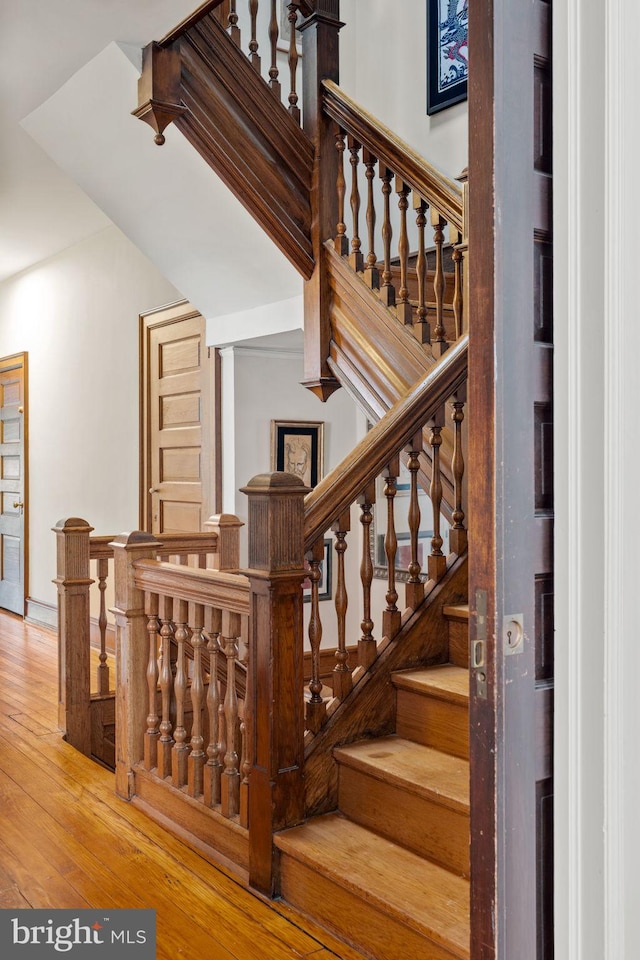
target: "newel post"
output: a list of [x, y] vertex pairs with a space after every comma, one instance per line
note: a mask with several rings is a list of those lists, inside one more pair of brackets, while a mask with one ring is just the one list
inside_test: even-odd
[[239, 533], [243, 523], [239, 518], [231, 514], [218, 514], [210, 517], [204, 524], [205, 529], [209, 532], [218, 536], [218, 544], [217, 551], [214, 557], [214, 568], [221, 571], [237, 571], [240, 563], [240, 540]]
[[115, 747], [116, 759], [115, 788], [118, 795], [130, 800], [134, 793], [133, 766], [144, 757], [144, 735], [147, 724], [148, 702], [147, 672], [149, 641], [144, 604], [144, 592], [135, 586], [135, 561], [155, 558], [159, 543], [150, 533], [135, 532], [121, 534], [112, 543], [114, 554], [115, 604], [112, 612], [115, 618], [116, 656], [116, 698], [115, 709], [116, 742]]
[[304, 814], [303, 761], [304, 757], [303, 642], [303, 601], [301, 583], [305, 576], [303, 527], [304, 519], [304, 496], [308, 491], [299, 478], [284, 472], [255, 476], [243, 490], [249, 498], [249, 576], [251, 593], [249, 651], [251, 685], [249, 695], [252, 765], [249, 777], [249, 876], [251, 885], [270, 896], [277, 895], [278, 882], [273, 840], [274, 832], [302, 821]]
[[61, 519], [53, 529], [57, 543], [57, 575], [54, 581], [58, 590], [58, 644], [59, 658], [58, 725], [71, 745], [88, 756], [91, 752], [90, 689], [90, 587], [93, 581], [90, 576], [90, 534], [94, 528], [81, 518]]
[[339, 0], [315, 0], [312, 12], [300, 23], [303, 45], [303, 128], [315, 145], [315, 157], [311, 201], [312, 209], [312, 222], [311, 231], [315, 266], [312, 278], [304, 283], [305, 344], [303, 384], [323, 400], [327, 399], [340, 385], [328, 366], [331, 335], [330, 324], [330, 294], [328, 274], [324, 262], [324, 242], [335, 235], [337, 220], [337, 183], [338, 157], [332, 121], [322, 111], [322, 81], [328, 79], [337, 83], [339, 79], [339, 31], [342, 26]]

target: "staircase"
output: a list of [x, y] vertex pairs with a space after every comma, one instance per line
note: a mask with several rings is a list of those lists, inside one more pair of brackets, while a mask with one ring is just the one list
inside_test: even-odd
[[[281, 90], [274, 2], [260, 77], [257, 2], [250, 4], [248, 56], [241, 51], [236, 4], [213, 0], [146, 52], [137, 115], [152, 125], [159, 144], [172, 121], [228, 185], [305, 278], [305, 384], [323, 400], [340, 386], [348, 390], [375, 426], [358, 448], [305, 498], [301, 540], [310, 582], [309, 638], [312, 671], [302, 719], [299, 700], [289, 694], [300, 682], [298, 615], [300, 564], [295, 555], [296, 526], [280, 502], [278, 476], [255, 478], [255, 532], [249, 510], [250, 568], [271, 584], [270, 613], [254, 614], [266, 593], [252, 582], [242, 606], [221, 607], [249, 619], [247, 706], [243, 719], [242, 755], [228, 747], [221, 779], [223, 791], [243, 773], [237, 803], [224, 813], [229, 823], [239, 810], [249, 882], [266, 894], [279, 896], [376, 960], [469, 958], [469, 782], [467, 597], [463, 426], [467, 375], [467, 335], [465, 187], [448, 180], [359, 107], [337, 85], [339, 3], [333, 0], [288, 4], [292, 28], [298, 23], [303, 40], [302, 127], [298, 105], [296, 42], [290, 41], [286, 67], [290, 78], [289, 109], [279, 102]], [[318, 589], [327, 531], [335, 538], [336, 661], [328, 694], [318, 667], [323, 629]], [[355, 665], [350, 664], [345, 627], [348, 601], [344, 560], [353, 514], [359, 507], [363, 625]], [[383, 611], [372, 614], [372, 515], [377, 495], [387, 568]], [[406, 568], [396, 583], [398, 545], [395, 504], [403, 462], [410, 476]], [[266, 550], [281, 529], [292, 539], [277, 561]], [[217, 640], [232, 658], [242, 628]], [[138, 586], [154, 572], [148, 560], [130, 575]], [[449, 557], [442, 551], [441, 518], [449, 522]], [[419, 510], [420, 490], [431, 500], [429, 520]], [[139, 782], [158, 775], [149, 763]], [[265, 524], [266, 510], [273, 510], [279, 523]], [[188, 733], [180, 729], [181, 750], [188, 750]], [[421, 538], [427, 537], [431, 550], [421, 554]], [[196, 601], [207, 610], [204, 586]], [[220, 598], [229, 585], [216, 582]]]
[[[377, 960], [403, 960], [410, 954], [430, 960], [469, 957], [469, 797], [468, 674], [466, 669], [453, 663], [391, 674], [396, 696], [395, 734], [338, 747], [333, 751], [338, 767], [338, 810], [275, 836], [280, 855], [281, 889], [283, 898]], [[469, 614], [467, 606], [447, 606], [445, 616], [450, 632]]]

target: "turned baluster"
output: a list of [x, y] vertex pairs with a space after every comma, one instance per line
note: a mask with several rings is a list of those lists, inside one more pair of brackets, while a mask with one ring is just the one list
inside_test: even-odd
[[249, 0], [250, 24], [250, 28], [251, 36], [249, 44], [249, 58], [252, 65], [258, 74], [260, 74], [261, 68], [261, 59], [258, 53], [259, 44], [257, 38], [257, 24], [258, 0]]
[[187, 782], [187, 763], [189, 747], [186, 741], [187, 735], [185, 724], [185, 701], [187, 686], [186, 658], [185, 645], [190, 636], [190, 631], [188, 625], [188, 603], [183, 600], [178, 600], [176, 605], [175, 626], [174, 638], [177, 646], [176, 669], [174, 680], [174, 693], [176, 717], [174, 729], [174, 742], [172, 750], [172, 782], [175, 787], [181, 787]]
[[360, 570], [361, 581], [363, 590], [363, 618], [361, 622], [362, 635], [358, 644], [358, 664], [366, 669], [373, 663], [377, 654], [377, 646], [373, 634], [374, 624], [371, 615], [371, 586], [373, 578], [373, 566], [371, 554], [371, 528], [373, 517], [372, 509], [376, 497], [375, 482], [369, 485], [358, 499], [361, 510], [360, 520], [362, 527], [362, 556]]
[[271, 0], [269, 28], [269, 38], [270, 44], [271, 64], [269, 70], [269, 85], [276, 96], [280, 99], [281, 91], [281, 85], [279, 79], [279, 70], [277, 66], [277, 44], [279, 35], [278, 16], [279, 5], [278, 0]]
[[440, 448], [442, 441], [441, 432], [444, 421], [444, 416], [442, 408], [428, 424], [430, 431], [429, 444], [431, 448], [432, 464], [430, 495], [433, 511], [433, 536], [431, 540], [431, 551], [428, 561], [428, 568], [429, 578], [436, 581], [440, 580], [446, 571], [446, 558], [442, 552], [443, 539], [440, 533], [440, 511], [442, 499], [442, 486], [440, 462]]
[[239, 821], [241, 826], [247, 828], [249, 824], [249, 775], [252, 762], [249, 751], [250, 735], [248, 725], [249, 721], [247, 716], [244, 716], [240, 724], [241, 750], [241, 775], [239, 803]]
[[173, 684], [173, 677], [171, 665], [171, 642], [173, 635], [172, 615], [173, 611], [173, 599], [168, 597], [162, 597], [159, 606], [159, 616], [161, 624], [160, 633], [161, 640], [160, 653], [159, 683], [161, 692], [162, 716], [159, 729], [160, 735], [158, 742], [158, 772], [162, 779], [172, 774], [172, 753], [173, 739], [172, 735], [171, 704]]
[[365, 280], [372, 289], [378, 289], [380, 281], [377, 265], [377, 256], [375, 252], [375, 232], [376, 216], [373, 184], [377, 159], [368, 149], [363, 148], [363, 161], [365, 165], [365, 174], [367, 182], [367, 198], [366, 219], [368, 235], [368, 250], [364, 275]]
[[454, 447], [452, 461], [452, 469], [454, 481], [454, 498], [455, 508], [452, 515], [453, 525], [449, 533], [449, 544], [451, 552], [459, 555], [467, 548], [467, 531], [464, 525], [465, 514], [463, 508], [463, 490], [464, 462], [462, 438], [462, 426], [464, 419], [464, 410], [466, 395], [466, 386], [459, 389], [452, 402], [452, 419], [454, 426]]
[[320, 538], [314, 545], [306, 557], [309, 564], [309, 579], [311, 584], [310, 611], [308, 634], [311, 650], [311, 677], [309, 685], [310, 698], [306, 704], [306, 727], [315, 733], [319, 731], [326, 718], [326, 705], [321, 694], [323, 686], [320, 676], [320, 649], [322, 637], [322, 625], [319, 608], [319, 584], [322, 576], [321, 565], [324, 558], [324, 539]]
[[335, 534], [335, 548], [337, 559], [335, 606], [337, 618], [337, 625], [338, 645], [335, 655], [336, 663], [333, 670], [333, 694], [342, 701], [352, 689], [352, 675], [348, 665], [348, 653], [346, 645], [346, 616], [348, 605], [348, 598], [346, 583], [344, 557], [347, 547], [346, 536], [350, 529], [350, 514], [347, 510], [332, 527]]
[[241, 775], [239, 809], [239, 819], [240, 825], [246, 828], [249, 826], [249, 802], [250, 772], [253, 760], [252, 753], [252, 718], [249, 691], [253, 688], [250, 673], [252, 669], [249, 656], [248, 619], [243, 617], [243, 635], [242, 644], [243, 654], [240, 661], [245, 666], [245, 696], [242, 720], [240, 727], [241, 741]]
[[406, 605], [414, 610], [424, 598], [424, 588], [420, 576], [422, 570], [418, 555], [421, 515], [418, 494], [419, 455], [422, 449], [422, 432], [420, 431], [413, 439], [409, 452], [408, 470], [410, 475], [410, 497], [408, 513], [408, 523], [410, 538], [411, 559], [408, 570], [409, 576], [405, 591]]
[[158, 618], [158, 594], [148, 593], [145, 596], [145, 613], [147, 617], [147, 628], [149, 640], [149, 650], [147, 670], [148, 704], [147, 729], [145, 734], [144, 753], [144, 764], [147, 771], [157, 767], [157, 744], [160, 736], [157, 693], [158, 685], [158, 633], [160, 629], [160, 622]]
[[395, 304], [395, 289], [392, 282], [391, 261], [391, 245], [393, 233], [390, 214], [390, 197], [392, 190], [391, 182], [393, 178], [393, 172], [381, 162], [380, 167], [380, 175], [382, 182], [383, 206], [383, 223], [382, 228], [383, 250], [383, 266], [382, 283], [380, 287], [379, 294], [384, 304], [391, 307]]
[[108, 693], [110, 688], [109, 667], [107, 663], [106, 640], [107, 621], [105, 591], [108, 574], [108, 558], [99, 558], [97, 564], [98, 588], [100, 592], [100, 603], [98, 623], [100, 638], [100, 644], [99, 665], [97, 669], [97, 685], [98, 693], [102, 695]]
[[391, 640], [399, 631], [401, 620], [401, 614], [397, 607], [398, 594], [396, 589], [395, 572], [397, 549], [397, 538], [395, 526], [395, 498], [397, 491], [397, 478], [399, 474], [399, 457], [395, 458], [382, 473], [385, 479], [384, 493], [387, 503], [387, 526], [385, 538], [385, 552], [387, 560], [388, 576], [386, 599], [387, 606], [383, 614], [383, 634]]
[[206, 607], [205, 612], [205, 626], [204, 633], [207, 639], [207, 649], [209, 657], [209, 680], [206, 701], [208, 720], [208, 741], [206, 753], [207, 759], [204, 770], [203, 794], [205, 805], [212, 806], [220, 802], [221, 763], [219, 710], [220, 702], [218, 679], [218, 660], [220, 652], [219, 640], [222, 618], [221, 610]]
[[418, 230], [418, 252], [416, 266], [418, 293], [418, 303], [415, 330], [419, 342], [424, 344], [430, 342], [430, 329], [427, 319], [426, 292], [427, 266], [425, 240], [426, 216], [427, 204], [420, 196], [414, 193], [413, 198], [416, 215], [416, 223]]
[[240, 29], [238, 26], [238, 15], [236, 9], [236, 0], [230, 0], [230, 5], [228, 17], [228, 24], [227, 31], [229, 35], [239, 48], [241, 45], [241, 34]]
[[409, 204], [408, 198], [411, 188], [399, 178], [396, 178], [396, 191], [399, 197], [398, 206], [400, 213], [400, 223], [398, 245], [398, 249], [400, 265], [400, 286], [396, 302], [396, 310], [398, 318], [404, 325], [411, 325], [413, 321], [413, 310], [409, 299], [408, 274], [409, 242], [407, 228], [407, 212]]
[[434, 285], [434, 291], [436, 319], [432, 340], [432, 349], [435, 356], [441, 356], [447, 350], [446, 332], [444, 324], [444, 300], [445, 280], [442, 253], [444, 238], [443, 229], [447, 222], [431, 207], [431, 223], [434, 229], [435, 262]]
[[350, 135], [347, 142], [350, 153], [351, 175], [351, 182], [350, 203], [352, 218], [352, 230], [351, 251], [349, 262], [353, 270], [361, 273], [363, 269], [363, 256], [361, 252], [361, 240], [359, 234], [359, 215], [361, 203], [358, 182], [359, 152], [362, 146]]
[[455, 336], [456, 340], [462, 335], [463, 321], [463, 279], [462, 274], [463, 252], [458, 243], [454, 243], [452, 257], [454, 265], [454, 282], [453, 307], [455, 331]]
[[290, 92], [288, 97], [289, 103], [289, 111], [293, 118], [299, 123], [301, 115], [298, 105], [298, 97], [296, 89], [297, 75], [297, 68], [299, 56], [296, 43], [296, 25], [298, 13], [298, 3], [290, 3], [288, 6], [288, 19], [290, 27], [289, 60], [290, 84]]
[[204, 625], [204, 607], [200, 604], [195, 604], [193, 622], [194, 626], [191, 638], [191, 643], [193, 650], [193, 662], [191, 678], [191, 700], [193, 713], [187, 774], [187, 787], [189, 795], [195, 797], [200, 796], [203, 792], [203, 771], [205, 760], [203, 728], [204, 696], [204, 683], [202, 657], [202, 652], [204, 645], [203, 629]]
[[229, 819], [239, 813], [239, 799], [240, 777], [239, 768], [240, 760], [238, 746], [238, 701], [236, 687], [236, 663], [238, 650], [237, 639], [240, 633], [240, 616], [223, 610], [222, 621], [223, 652], [227, 659], [227, 678], [224, 708], [226, 750], [224, 756], [224, 766], [221, 785], [221, 813]]
[[341, 256], [346, 256], [349, 248], [348, 239], [346, 235], [345, 212], [346, 181], [344, 173], [345, 134], [336, 126], [335, 140], [338, 157], [336, 185], [338, 212], [338, 220], [336, 228], [336, 234], [334, 245], [336, 252]]

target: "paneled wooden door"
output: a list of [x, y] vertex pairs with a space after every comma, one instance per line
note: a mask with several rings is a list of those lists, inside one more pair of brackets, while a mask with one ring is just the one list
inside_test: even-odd
[[26, 408], [27, 354], [18, 354], [0, 360], [0, 607], [23, 616], [24, 612], [27, 564], [27, 450], [26, 435], [27, 413]]
[[220, 462], [217, 425], [219, 408], [218, 359], [206, 346], [204, 318], [188, 303], [180, 303], [141, 316], [142, 469], [141, 500], [141, 526], [157, 535], [167, 532], [198, 532], [212, 513], [217, 512], [220, 486]]
[[470, 317], [469, 475], [473, 477], [469, 506], [474, 538], [470, 545], [471, 735], [471, 960], [553, 960], [553, 764], [552, 760], [554, 628], [553, 599], [553, 313], [551, 0], [475, 0], [469, 7], [469, 167]]

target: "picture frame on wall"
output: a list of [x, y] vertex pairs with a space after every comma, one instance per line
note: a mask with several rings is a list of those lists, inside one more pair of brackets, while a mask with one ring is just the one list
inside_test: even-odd
[[432, 115], [467, 98], [468, 59], [468, 0], [427, 0], [427, 114]]
[[[318, 583], [318, 601], [330, 600], [332, 596], [332, 546], [334, 542], [332, 538], [324, 538], [324, 552], [323, 559], [320, 564], [321, 579]], [[304, 602], [311, 602], [311, 580], [308, 578], [302, 582]], [[305, 569], [310, 569], [309, 561], [305, 560]]]
[[323, 475], [324, 423], [307, 421], [285, 421], [271, 420], [271, 470], [291, 473], [299, 477], [307, 487], [314, 488]]

